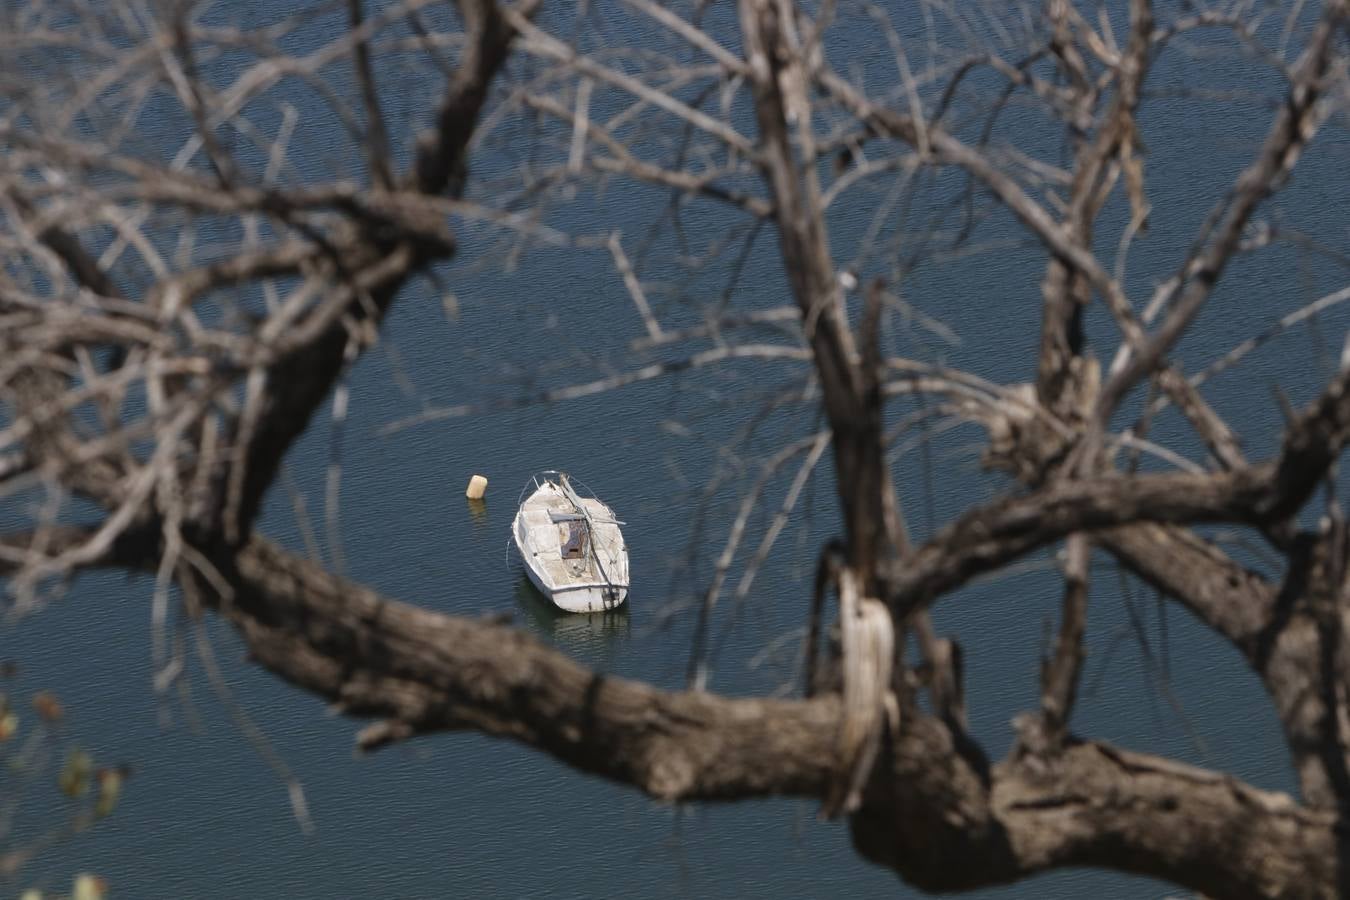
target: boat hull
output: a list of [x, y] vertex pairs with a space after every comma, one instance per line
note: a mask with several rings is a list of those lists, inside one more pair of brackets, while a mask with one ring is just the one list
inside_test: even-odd
[[517, 541], [517, 549], [520, 551], [526, 574], [532, 585], [558, 608], [566, 612], [577, 613], [588, 613], [610, 611], [618, 608], [626, 602], [628, 591], [626, 587], [618, 588], [613, 598], [605, 595], [612, 593], [607, 586], [595, 586], [554, 590], [544, 584], [539, 573], [529, 563], [525, 558], [525, 552]]
[[[579, 498], [546, 481], [540, 484], [536, 478], [536, 489], [519, 507], [512, 529], [512, 536], [530, 582], [560, 610], [573, 613], [591, 613], [613, 610], [625, 604], [629, 592], [627, 549], [611, 509], [593, 498]], [[574, 544], [575, 532], [567, 522], [576, 521], [572, 501], [583, 504], [589, 522], [584, 539]]]

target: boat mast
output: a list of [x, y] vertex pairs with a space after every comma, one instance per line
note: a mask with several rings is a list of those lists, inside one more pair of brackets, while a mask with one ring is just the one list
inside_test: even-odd
[[584, 519], [590, 538], [588, 542], [588, 551], [595, 563], [597, 570], [607, 586], [609, 595], [611, 600], [617, 598], [618, 594], [617, 588], [610, 579], [601, 561], [600, 554], [595, 550], [596, 540], [596, 531], [595, 524], [589, 511], [572, 487], [566, 473], [559, 472], [560, 487], [565, 497], [572, 505], [577, 513]]

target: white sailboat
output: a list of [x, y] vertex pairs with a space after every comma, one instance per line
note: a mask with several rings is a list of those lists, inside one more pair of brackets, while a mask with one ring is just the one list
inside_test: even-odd
[[524, 488], [513, 525], [513, 537], [530, 581], [560, 609], [570, 612], [598, 612], [616, 608], [625, 602], [629, 588], [628, 555], [616, 516], [610, 508], [596, 498], [580, 494], [566, 473], [549, 470], [536, 474]]

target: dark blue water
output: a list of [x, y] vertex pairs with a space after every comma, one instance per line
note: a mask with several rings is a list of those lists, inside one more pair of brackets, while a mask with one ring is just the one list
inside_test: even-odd
[[[494, 411], [391, 431], [386, 427], [426, 408], [508, 399], [629, 369], [659, 357], [629, 347], [644, 331], [604, 250], [534, 246], [510, 259], [499, 230], [463, 224], [461, 255], [438, 273], [455, 296], [454, 316], [427, 281], [411, 284], [389, 320], [382, 340], [352, 371], [352, 414], [342, 438], [341, 554], [349, 576], [396, 597], [453, 615], [513, 612], [518, 623], [593, 668], [680, 689], [693, 637], [691, 602], [706, 586], [738, 502], [766, 453], [820, 426], [810, 402], [772, 402], [806, 373], [796, 362], [745, 362], [641, 384], [588, 399]], [[844, 825], [817, 823], [813, 804], [792, 799], [673, 809], [564, 767], [528, 749], [470, 734], [429, 737], [359, 760], [350, 750], [358, 723], [330, 715], [321, 703], [249, 665], [228, 629], [207, 626], [233, 695], [304, 785], [317, 830], [301, 833], [279, 777], [262, 762], [195, 664], [190, 673], [193, 706], [169, 703], [170, 725], [151, 688], [149, 581], [94, 573], [40, 614], [0, 629], [0, 658], [20, 661], [12, 693], [52, 687], [69, 705], [68, 735], [105, 760], [128, 760], [137, 771], [115, 816], [25, 868], [22, 883], [60, 887], [74, 870], [104, 874], [118, 897], [795, 897], [911, 895], [890, 873], [853, 855]], [[1179, 611], [1125, 579], [1103, 557], [1094, 569], [1087, 672], [1074, 727], [1081, 733], [1229, 772], [1266, 789], [1294, 789], [1270, 704], [1235, 652]], [[1261, 103], [1172, 96], [1176, 85], [1278, 95], [1263, 69], [1220, 41], [1158, 64], [1143, 117], [1153, 228], [1132, 249], [1129, 288], [1136, 299], [1173, 271], [1212, 203], [1249, 158], [1271, 115]], [[897, 313], [886, 322], [891, 352], [958, 365], [1003, 383], [1033, 375], [1044, 255], [997, 209], [974, 231], [967, 253], [927, 253], [898, 286], [904, 300], [960, 337], [954, 343]], [[634, 585], [627, 613], [604, 620], [555, 616], [532, 595], [506, 549], [516, 493], [534, 469], [564, 467], [582, 478], [626, 520]], [[715, 615], [712, 690], [748, 696], [790, 686], [816, 551], [838, 529], [827, 458], [742, 604], [733, 599], [736, 583], [796, 468], [775, 479]], [[1058, 604], [1058, 585], [1045, 555], [952, 594], [935, 609], [938, 628], [963, 640], [972, 730], [993, 757], [1007, 751], [1011, 716], [1036, 704], [1036, 667]], [[553, 224], [584, 236], [621, 228], [630, 253], [655, 234], [642, 258], [655, 307], [672, 321], [690, 321], [728, 284], [734, 252], [722, 248], [700, 269], [671, 262], [702, 254], [743, 222], [707, 203], [661, 218], [665, 192], [614, 184], [554, 206]], [[1293, 244], [1237, 261], [1178, 355], [1191, 371], [1285, 313], [1345, 284], [1345, 271]], [[1339, 351], [1348, 316], [1339, 309], [1277, 340], [1211, 386], [1209, 396], [1259, 459], [1277, 446], [1278, 386], [1297, 404], [1311, 396]], [[916, 448], [897, 459], [895, 474], [916, 537], [1006, 485], [978, 469], [978, 431], [967, 427], [932, 435], [926, 456]], [[1333, 126], [1265, 217], [1345, 250], [1346, 140]], [[979, 894], [990, 897], [1165, 896], [1165, 885], [1103, 873], [1070, 871]], [[288, 457], [287, 472], [324, 547], [323, 478], [335, 442], [325, 414]], [[789, 302], [771, 229], [758, 234], [733, 296], [736, 310]], [[882, 198], [868, 192], [838, 207], [830, 226], [838, 259], [854, 260]], [[485, 202], [522, 154], [505, 129], [474, 162]], [[304, 553], [293, 498], [282, 488], [270, 496], [261, 531]], [[421, 83], [388, 71], [391, 119], [425, 120]], [[296, 154], [300, 170], [359, 172], [351, 157], [316, 139]], [[1004, 113], [1006, 134], [1055, 153], [1036, 115], [1014, 107]], [[923, 181], [908, 222], [924, 222], [960, 182], [941, 177]], [[473, 472], [491, 479], [485, 511], [471, 510], [461, 492]], [[1151, 434], [1189, 451], [1186, 427], [1169, 412]], [[1090, 320], [1092, 346], [1109, 359], [1114, 328], [1101, 313]], [[1103, 216], [1101, 253], [1109, 258], [1125, 209], [1117, 204]], [[19, 821], [34, 829], [51, 810], [35, 795]], [[870, 42], [862, 23], [844, 21], [846, 41]], [[333, 127], [313, 100], [310, 133]], [[885, 241], [907, 227], [895, 214], [879, 231]], [[867, 270], [885, 271], [894, 254], [878, 253]], [[634, 26], [616, 18], [603, 25], [612, 36]]]

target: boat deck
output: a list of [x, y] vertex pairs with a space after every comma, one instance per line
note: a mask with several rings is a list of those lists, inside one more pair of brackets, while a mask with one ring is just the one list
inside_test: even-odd
[[[619, 527], [606, 521], [598, 521], [590, 531], [589, 538], [593, 552], [585, 552], [575, 558], [563, 558], [562, 548], [568, 541], [573, 523], [566, 521], [554, 522], [549, 512], [565, 515], [574, 513], [570, 501], [553, 484], [547, 484], [525, 501], [518, 516], [517, 529], [522, 521], [528, 533], [526, 544], [532, 552], [535, 565], [548, 586], [555, 590], [592, 585], [628, 586], [627, 554]], [[586, 510], [597, 520], [613, 520], [613, 512], [600, 501], [592, 498], [580, 498]], [[596, 568], [596, 556], [604, 569], [603, 573]]]

